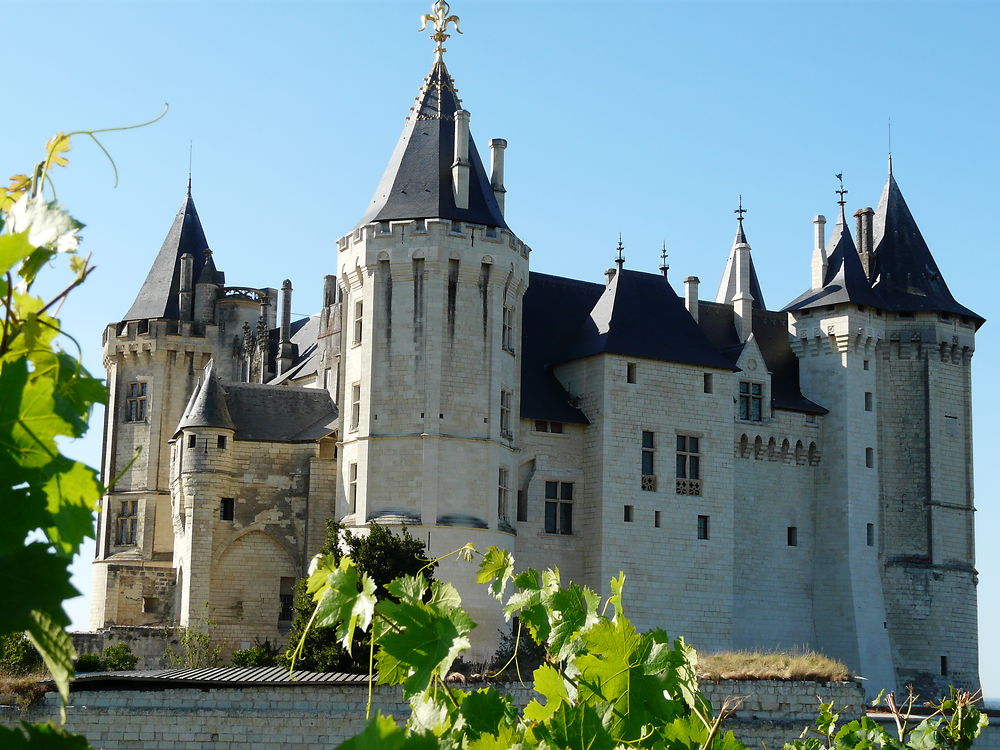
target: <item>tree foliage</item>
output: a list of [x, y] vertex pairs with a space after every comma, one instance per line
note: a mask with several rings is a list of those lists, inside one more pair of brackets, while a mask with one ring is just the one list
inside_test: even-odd
[[[387, 589], [388, 584], [400, 576], [414, 575], [427, 566], [424, 543], [413, 537], [404, 526], [398, 535], [384, 527], [372, 522], [366, 535], [354, 534], [334, 520], [327, 520], [324, 543], [316, 556], [337, 567], [348, 554], [358, 570], [368, 575], [373, 583], [375, 595], [383, 598], [392, 596]], [[316, 606], [307, 577], [296, 582], [292, 624], [289, 634], [288, 649], [279, 662], [287, 666], [292, 665], [292, 653], [297, 668], [313, 671], [367, 672], [368, 668], [367, 639], [359, 636], [358, 642], [345, 646], [335, 627], [324, 626], [322, 622], [312, 622]], [[424, 571], [429, 577], [433, 576], [432, 567]]]

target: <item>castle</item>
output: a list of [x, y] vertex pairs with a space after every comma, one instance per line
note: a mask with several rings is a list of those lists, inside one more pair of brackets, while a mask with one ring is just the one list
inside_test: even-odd
[[[981, 318], [953, 298], [890, 172], [878, 206], [855, 211], [853, 233], [842, 196], [829, 240], [824, 216], [816, 216], [811, 288], [779, 311], [766, 308], [740, 211], [735, 237], [714, 301], [701, 298], [698, 278], [687, 277], [680, 297], [666, 276], [630, 270], [621, 254], [599, 283], [530, 272], [530, 249], [504, 221], [504, 139], [491, 139], [488, 174], [441, 52], [450, 16], [441, 0], [432, 15], [438, 51], [366, 213], [337, 243], [336, 274], [324, 276], [322, 309], [307, 319], [291, 320], [291, 289], [228, 286], [205, 237], [190, 189], [134, 302], [102, 337], [110, 391], [102, 470], [109, 487], [100, 515], [90, 627], [211, 623], [231, 649], [263, 637], [281, 642], [291, 619], [292, 587], [323, 540], [326, 518], [354, 527], [404, 525], [437, 556], [468, 543], [511, 549], [520, 567], [559, 567], [564, 577], [602, 591], [619, 570], [627, 574], [626, 608], [636, 624], [685, 635], [700, 649], [808, 647], [841, 659], [874, 690], [908, 683], [935, 694], [948, 684], [978, 688], [972, 470], [971, 359]], [[491, 654], [504, 621], [494, 601], [473, 582], [475, 566], [449, 558], [437, 575], [456, 582], [476, 622], [474, 655]]]

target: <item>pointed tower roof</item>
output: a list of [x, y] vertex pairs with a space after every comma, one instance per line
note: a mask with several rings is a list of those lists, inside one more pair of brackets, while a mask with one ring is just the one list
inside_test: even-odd
[[226, 402], [226, 395], [220, 382], [214, 372], [214, 361], [210, 360], [204, 371], [203, 377], [193, 392], [183, 415], [176, 429], [175, 434], [185, 429], [200, 427], [219, 428], [236, 430]]
[[452, 183], [452, 165], [454, 160], [455, 114], [462, 106], [453, 80], [439, 54], [425, 80], [405, 122], [403, 131], [369, 206], [358, 226], [377, 221], [440, 218], [506, 228], [502, 213], [496, 201], [489, 179], [471, 135], [469, 141], [470, 180], [468, 208], [458, 208], [455, 204]]
[[874, 234], [875, 288], [885, 300], [888, 309], [913, 312], [924, 310], [940, 311], [971, 317], [980, 325], [985, 319], [958, 303], [951, 294], [890, 170], [874, 219], [873, 230]]
[[[738, 288], [738, 277], [737, 248], [743, 245], [750, 247], [744, 231], [742, 215], [738, 222], [738, 227], [721, 282], [715, 299], [717, 303], [731, 304], [736, 296]], [[757, 309], [766, 309], [762, 293], [751, 255], [750, 253], [749, 258], [750, 291], [753, 298], [752, 308]]]
[[808, 290], [786, 306], [783, 311], [799, 310], [848, 303], [884, 308], [885, 304], [871, 287], [863, 267], [850, 231], [845, 220], [843, 206], [841, 206], [839, 218], [830, 241], [833, 248], [828, 257], [828, 265], [822, 288]]
[[619, 268], [577, 333], [575, 341], [561, 359], [566, 361], [602, 353], [609, 353], [733, 370], [733, 364], [715, 349], [689, 313], [664, 276]]
[[124, 321], [157, 318], [179, 318], [180, 257], [188, 252], [194, 257], [193, 278], [198, 279], [206, 258], [207, 240], [192, 198], [189, 184], [185, 198], [142, 286], [131, 307], [122, 319]]

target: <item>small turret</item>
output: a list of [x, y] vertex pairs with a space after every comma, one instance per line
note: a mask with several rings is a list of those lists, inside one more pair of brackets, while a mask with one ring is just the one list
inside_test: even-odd
[[715, 301], [722, 304], [731, 304], [735, 301], [739, 280], [739, 271], [737, 264], [738, 248], [745, 247], [746, 252], [744, 272], [748, 274], [746, 290], [751, 298], [753, 308], [760, 309], [765, 309], [763, 296], [750, 253], [750, 247], [745, 234], [743, 224], [743, 214], [747, 212], [742, 207], [742, 196], [739, 196], [739, 208], [733, 211], [738, 214], [738, 226], [734, 241], [718, 291]]

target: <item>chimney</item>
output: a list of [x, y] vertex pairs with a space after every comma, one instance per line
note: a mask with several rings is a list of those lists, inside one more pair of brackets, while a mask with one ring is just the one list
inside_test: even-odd
[[327, 307], [334, 304], [336, 301], [336, 294], [337, 288], [335, 275], [324, 275], [323, 292], [323, 306]]
[[737, 286], [733, 301], [737, 332], [741, 343], [745, 343], [749, 338], [752, 332], [752, 311], [754, 299], [750, 291], [750, 246], [744, 242], [737, 245], [735, 250], [736, 256], [735, 260], [736, 264]]
[[825, 226], [826, 220], [823, 215], [818, 215], [813, 219], [814, 229], [814, 246], [811, 265], [812, 277], [811, 288], [816, 289], [821, 289], [824, 285], [825, 277], [828, 265], [828, 261], [825, 249]]
[[867, 277], [871, 280], [874, 250], [873, 245], [873, 224], [874, 210], [870, 207], [866, 207], [855, 212], [856, 224], [856, 235], [858, 239], [858, 252]]
[[506, 140], [501, 138], [496, 138], [490, 140], [491, 158], [492, 162], [491, 167], [491, 186], [502, 216], [504, 214], [505, 208], [504, 167], [504, 153], [508, 144]]
[[286, 279], [282, 284], [280, 295], [281, 299], [280, 318], [280, 332], [277, 371], [279, 376], [290, 368], [293, 362], [293, 348], [290, 340], [292, 285], [290, 280]]
[[470, 165], [469, 160], [469, 125], [470, 113], [465, 110], [456, 110], [455, 115], [454, 159], [452, 169], [454, 199], [456, 207], [463, 209], [468, 208], [469, 200]]
[[699, 319], [699, 278], [695, 276], [690, 276], [685, 279], [685, 305], [689, 313], [696, 323]]
[[603, 273], [606, 277], [606, 288], [610, 286], [617, 272], [615, 268], [609, 268]]
[[192, 320], [193, 316], [194, 289], [193, 282], [193, 257], [190, 253], [186, 253], [181, 256], [179, 300], [180, 319], [186, 321]]

